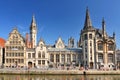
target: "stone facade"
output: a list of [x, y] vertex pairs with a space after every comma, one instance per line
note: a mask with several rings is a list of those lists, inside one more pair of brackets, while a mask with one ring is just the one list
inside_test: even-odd
[[115, 36], [114, 32], [112, 37], [107, 35], [107, 33], [105, 29], [106, 25], [105, 27], [105, 22], [103, 18], [102, 23], [102, 30], [98, 29], [93, 27], [92, 24], [89, 13], [88, 9], [87, 7], [86, 14], [86, 15], [84, 27], [81, 31], [79, 43], [79, 46], [82, 47], [83, 59], [82, 63], [84, 67], [88, 67], [92, 69], [104, 67], [102, 68], [112, 68], [110, 67], [115, 66], [116, 63], [114, 62], [116, 62], [115, 57], [115, 47], [116, 45], [115, 40]]
[[11, 33], [10, 32], [9, 37], [5, 44], [5, 61], [4, 66], [9, 67], [19, 67], [17, 66], [24, 67], [26, 64], [26, 50], [25, 41], [23, 37], [21, 35], [16, 28], [14, 29], [13, 29]]
[[75, 48], [74, 45], [74, 39], [71, 37], [68, 41], [68, 46], [65, 45], [61, 37], [58, 38], [57, 42], [53, 45], [46, 45], [43, 39], [41, 38], [37, 45], [37, 28], [34, 16], [33, 15], [30, 27], [30, 34], [27, 33], [25, 38], [20, 34], [16, 28], [15, 27], [9, 35], [9, 37], [5, 44], [5, 61], [4, 66], [7, 67], [21, 67], [35, 68], [33, 67], [40, 68], [55, 67], [59, 67], [72, 66], [79, 65], [80, 61], [81, 62], [79, 58], [81, 54], [80, 54], [82, 49], [80, 48]]
[[36, 50], [36, 66], [38, 67], [42, 67], [40, 68], [44, 67], [48, 67], [49, 65], [48, 66], [49, 57], [49, 53], [48, 53], [46, 45], [43, 39], [41, 38], [37, 46], [35, 52]]
[[62, 37], [59, 37], [55, 45], [50, 47], [48, 47], [49, 59], [49, 64], [51, 64], [56, 67], [60, 67], [69, 66], [67, 67], [72, 66], [79, 65], [80, 63], [80, 57], [82, 49], [81, 48], [77, 48], [71, 47], [72, 48], [66, 47], [65, 46], [65, 45], [62, 39], [60, 38]]
[[13, 29], [13, 30], [9, 35], [9, 37], [5, 44], [5, 64], [4, 62], [5, 67], [24, 67], [35, 68], [33, 67], [39, 68], [54, 67], [58, 68], [73, 67], [77, 65], [78, 66], [82, 66], [86, 68], [94, 69], [103, 68], [110, 68], [116, 64], [116, 58], [115, 60], [116, 54], [115, 50], [116, 48], [115, 38], [115, 34], [114, 32], [112, 37], [107, 35], [107, 33], [105, 29], [105, 22], [103, 18], [102, 23], [102, 30], [93, 27], [92, 24], [89, 13], [88, 9], [87, 7], [86, 14], [85, 23], [83, 29], [81, 30], [79, 42], [77, 44], [77, 48], [75, 45], [74, 38], [70, 37], [68, 40], [68, 45], [65, 44], [61, 37], [59, 37], [57, 41], [53, 45], [49, 45], [45, 44], [45, 41], [41, 38], [37, 45], [37, 28], [35, 18], [33, 15], [32, 20], [30, 26], [30, 34], [28, 33], [26, 34], [26, 38], [22, 37], [22, 36], [18, 31], [17, 29]]

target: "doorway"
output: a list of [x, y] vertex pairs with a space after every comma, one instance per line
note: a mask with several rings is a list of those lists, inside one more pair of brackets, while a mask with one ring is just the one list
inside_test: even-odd
[[90, 69], [93, 69], [93, 62], [90, 62]]
[[32, 68], [32, 62], [28, 62], [28, 68]]

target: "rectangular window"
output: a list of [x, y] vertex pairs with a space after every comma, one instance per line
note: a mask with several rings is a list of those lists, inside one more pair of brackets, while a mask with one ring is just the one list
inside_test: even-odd
[[[19, 54], [23, 57], [25, 55], [22, 53]], [[31, 56], [31, 55], [30, 54], [30, 56]]]
[[70, 54], [67, 54], [67, 63], [70, 63], [71, 62], [71, 58]]
[[87, 60], [86, 62], [86, 67], [87, 65]]
[[11, 53], [9, 53], [10, 58], [11, 57]]
[[12, 57], [14, 57], [14, 53], [10, 53], [12, 54]]
[[109, 53], [108, 56], [108, 61], [109, 63], [113, 63], [113, 54]]
[[8, 63], [8, 59], [6, 59], [6, 63]]
[[45, 65], [45, 60], [42, 60], [42, 65]]
[[56, 54], [56, 62], [58, 62], [60, 61], [59, 58], [60, 60], [59, 55], [60, 54]]
[[92, 41], [90, 41], [90, 45], [92, 48]]
[[63, 54], [62, 53], [61, 58], [62, 63], [65, 63], [65, 54]]
[[85, 46], [87, 46], [87, 41], [85, 41]]
[[84, 40], [87, 40], [88, 38], [86, 33], [84, 36]]
[[18, 53], [19, 58], [20, 57], [20, 53]]
[[8, 56], [8, 53], [6, 53], [6, 56]]
[[54, 62], [54, 55], [52, 54], [50, 54], [50, 61], [53, 62]]
[[31, 53], [28, 53], [28, 58], [31, 58]]
[[98, 53], [98, 62], [103, 63], [103, 54], [102, 53]]
[[21, 63], [24, 63], [24, 59], [21, 59]]
[[92, 56], [91, 55], [90, 60], [92, 60]]
[[18, 63], [23, 63], [19, 60], [21, 59], [18, 59]]
[[38, 64], [40, 65], [41, 64], [41, 60], [38, 60]]
[[87, 58], [87, 53], [86, 55], [86, 60]]
[[76, 61], [76, 55], [75, 54], [71, 55], [73, 56], [73, 61]]
[[35, 58], [35, 53], [32, 53], [32, 57]]
[[11, 63], [14, 63], [14, 59], [13, 60], [12, 58]]
[[87, 53], [87, 48], [85, 48], [85, 52]]
[[9, 62], [11, 63], [11, 59], [9, 59], [10, 61]]
[[92, 55], [92, 48], [90, 48], [90, 52]]

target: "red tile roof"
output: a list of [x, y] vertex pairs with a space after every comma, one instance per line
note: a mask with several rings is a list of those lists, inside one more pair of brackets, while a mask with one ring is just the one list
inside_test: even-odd
[[5, 40], [2, 38], [0, 38], [0, 46], [4, 48], [5, 46]]

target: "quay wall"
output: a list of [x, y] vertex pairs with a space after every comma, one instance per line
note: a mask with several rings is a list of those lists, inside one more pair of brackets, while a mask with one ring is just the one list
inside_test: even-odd
[[115, 71], [105, 71], [91, 70], [84, 71], [76, 70], [0, 70], [0, 74], [2, 74], [6, 75], [4, 74], [9, 75], [7, 74], [14, 75], [19, 75], [17, 74], [22, 75], [120, 75], [120, 71], [119, 70]]

